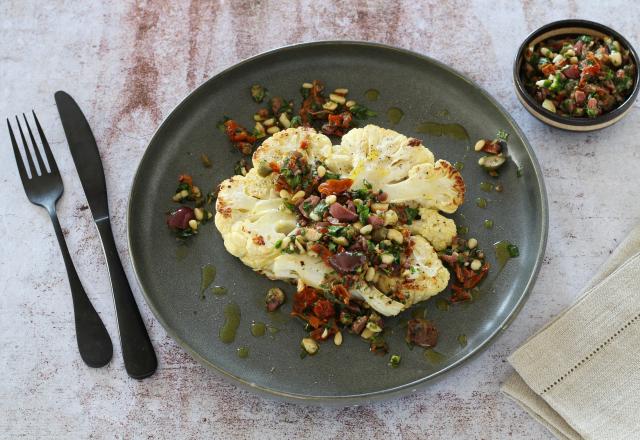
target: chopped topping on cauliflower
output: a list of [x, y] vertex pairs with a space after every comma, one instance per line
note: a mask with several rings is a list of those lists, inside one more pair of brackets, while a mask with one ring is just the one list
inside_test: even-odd
[[322, 303], [322, 309], [314, 310], [314, 304], [324, 301], [308, 289], [317, 289], [350, 309], [342, 309], [340, 319], [361, 300], [381, 315], [391, 316], [444, 290], [449, 280], [449, 272], [442, 264], [436, 252], [450, 245], [456, 234], [455, 223], [438, 212], [453, 213], [463, 201], [465, 188], [459, 172], [445, 160], [435, 161], [433, 154], [418, 140], [384, 128], [369, 125], [359, 129], [353, 129], [343, 137], [341, 145], [333, 145], [327, 137], [310, 128], [303, 127], [282, 131], [265, 140], [253, 155], [253, 169], [244, 176], [234, 176], [221, 184], [217, 202], [215, 222], [223, 237], [227, 250], [252, 268], [272, 278], [303, 282], [307, 290], [297, 300], [296, 313], [318, 330], [331, 321], [327, 310], [338, 313]]

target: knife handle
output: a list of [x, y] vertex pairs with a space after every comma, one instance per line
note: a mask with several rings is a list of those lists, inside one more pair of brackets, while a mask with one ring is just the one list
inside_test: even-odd
[[111, 280], [122, 351], [125, 368], [129, 376], [135, 379], [141, 379], [151, 376], [157, 368], [157, 359], [147, 331], [141, 316], [117, 251], [109, 219], [105, 218], [96, 222], [101, 239], [108, 266], [109, 273]]

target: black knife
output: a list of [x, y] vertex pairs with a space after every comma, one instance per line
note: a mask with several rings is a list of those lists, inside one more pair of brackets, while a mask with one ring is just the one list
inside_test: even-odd
[[152, 375], [157, 367], [157, 359], [148, 334], [140, 314], [117, 251], [110, 223], [105, 178], [98, 148], [90, 127], [80, 108], [70, 95], [62, 91], [57, 91], [54, 96], [71, 153], [96, 225], [100, 236], [110, 275], [125, 368], [129, 376], [138, 380]]

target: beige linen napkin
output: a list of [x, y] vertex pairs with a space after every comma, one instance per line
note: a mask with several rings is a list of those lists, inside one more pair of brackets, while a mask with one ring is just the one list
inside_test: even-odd
[[502, 385], [502, 390], [560, 439], [609, 439], [613, 440], [640, 439], [640, 225], [619, 246], [593, 279], [575, 304], [557, 317], [510, 356], [508, 360], [517, 372]]

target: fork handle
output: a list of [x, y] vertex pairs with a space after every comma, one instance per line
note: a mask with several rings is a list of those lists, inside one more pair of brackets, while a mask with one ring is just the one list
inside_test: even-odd
[[82, 359], [88, 366], [96, 368], [107, 365], [111, 359], [113, 350], [110, 337], [103, 323], [88, 297], [82, 285], [70, 256], [62, 230], [54, 207], [48, 210], [59, 244], [65, 264], [71, 289], [75, 319], [76, 337], [79, 350]]
[[108, 216], [107, 218], [96, 221], [96, 223], [101, 239], [108, 266], [111, 281], [123, 356], [126, 371], [132, 378], [141, 379], [152, 375], [157, 367], [157, 359], [147, 331], [141, 316], [118, 254]]

